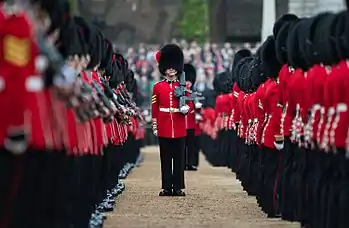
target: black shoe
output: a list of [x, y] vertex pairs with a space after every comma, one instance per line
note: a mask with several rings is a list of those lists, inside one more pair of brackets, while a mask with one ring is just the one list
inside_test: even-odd
[[112, 205], [107, 205], [109, 206], [105, 206], [102, 210], [102, 212], [112, 212], [114, 209]]
[[189, 171], [197, 171], [197, 167], [195, 166], [188, 166], [187, 169]]
[[159, 195], [160, 196], [172, 196], [172, 191], [170, 190], [164, 190], [160, 192]]
[[173, 196], [178, 196], [182, 197], [186, 196], [185, 192], [181, 190], [174, 190], [173, 192]]

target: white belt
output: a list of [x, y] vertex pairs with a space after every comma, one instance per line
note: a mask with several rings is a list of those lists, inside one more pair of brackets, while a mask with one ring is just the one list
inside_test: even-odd
[[172, 113], [179, 112], [181, 111], [177, 108], [159, 108], [159, 111], [162, 112], [169, 112]]

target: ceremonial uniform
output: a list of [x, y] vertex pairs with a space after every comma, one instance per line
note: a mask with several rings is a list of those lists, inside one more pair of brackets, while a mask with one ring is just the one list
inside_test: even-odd
[[[185, 188], [184, 181], [184, 155], [186, 131], [186, 119], [179, 109], [179, 103], [178, 99], [174, 97], [174, 88], [179, 85], [178, 80], [171, 81], [167, 80], [163, 80], [154, 85], [152, 99], [152, 112], [153, 124], [157, 125], [158, 134], [159, 139], [162, 175], [162, 188], [169, 191], [173, 189], [178, 190]], [[174, 163], [174, 168], [172, 172], [172, 158]]]
[[195, 162], [196, 161], [198, 160], [197, 155], [198, 157], [198, 152], [196, 148], [197, 147], [199, 142], [195, 139], [197, 139], [195, 135], [196, 121], [195, 119], [196, 111], [195, 107], [193, 102], [190, 102], [189, 105], [191, 110], [186, 116], [186, 129], [187, 127], [186, 134], [186, 165], [185, 169], [188, 170], [195, 171], [197, 168]]
[[[152, 112], [153, 128], [154, 132], [159, 138], [162, 181], [162, 187], [163, 191], [158, 195], [163, 196], [175, 195], [178, 196], [185, 196], [184, 192], [181, 190], [185, 188], [184, 177], [185, 153], [185, 140], [187, 128], [186, 125], [186, 118], [181, 109], [179, 102], [179, 98], [175, 97], [175, 87], [181, 86], [176, 76], [172, 76], [172, 80], [168, 78], [159, 82], [154, 85], [152, 95]], [[172, 44], [170, 44], [163, 47], [156, 56], [159, 64], [159, 69], [162, 74], [166, 75], [169, 69], [175, 70], [176, 75], [183, 73], [183, 53], [179, 47]]]
[[[199, 101], [191, 101], [187, 103], [190, 107], [190, 112], [186, 116], [186, 126], [187, 130], [186, 139], [186, 160], [185, 165], [186, 163], [185, 169], [191, 171], [196, 171], [197, 169], [199, 157], [199, 138], [197, 134], [197, 128], [198, 124], [196, 118], [199, 112], [202, 105]], [[184, 64], [184, 69], [187, 87], [188, 90], [191, 91], [196, 80], [196, 71], [193, 65], [186, 63], [188, 64]]]

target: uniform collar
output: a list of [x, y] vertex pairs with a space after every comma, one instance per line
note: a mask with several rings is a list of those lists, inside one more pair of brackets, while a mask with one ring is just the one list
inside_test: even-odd
[[172, 80], [170, 80], [166, 78], [165, 77], [163, 81], [167, 82], [168, 83], [180, 82], [179, 81], [177, 78]]

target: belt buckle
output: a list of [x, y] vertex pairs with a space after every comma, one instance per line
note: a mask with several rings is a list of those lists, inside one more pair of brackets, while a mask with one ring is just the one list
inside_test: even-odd
[[170, 107], [172, 108], [169, 108], [169, 112], [172, 113], [174, 113], [174, 108]]

